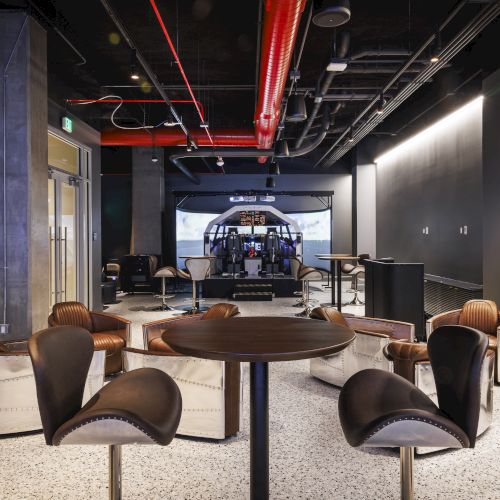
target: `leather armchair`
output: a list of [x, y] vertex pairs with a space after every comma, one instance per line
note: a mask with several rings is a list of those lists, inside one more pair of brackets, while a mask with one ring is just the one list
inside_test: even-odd
[[238, 432], [240, 425], [241, 387], [240, 364], [235, 362], [226, 362], [201, 359], [182, 355], [172, 350], [161, 338], [162, 333], [174, 324], [235, 316], [240, 313], [236, 305], [225, 303], [214, 304], [205, 314], [176, 317], [150, 322], [143, 325], [144, 343], [145, 350], [127, 348], [123, 350], [125, 372], [139, 368], [152, 367], [162, 370], [174, 379], [181, 391], [183, 406], [180, 423], [177, 432], [182, 435], [218, 439], [223, 439]]
[[500, 329], [500, 314], [496, 302], [489, 300], [468, 300], [461, 309], [444, 312], [434, 316], [427, 321], [426, 326], [427, 339], [434, 330], [440, 326], [447, 325], [459, 325], [466, 326], [480, 330], [487, 334], [488, 338], [488, 349], [495, 353], [495, 382], [500, 383], [500, 357], [499, 346], [497, 340]]
[[[22, 341], [8, 341], [0, 343], [0, 434], [6, 434], [33, 431], [41, 429], [42, 425], [38, 405], [34, 375], [31, 361], [28, 353], [27, 340]], [[105, 352], [101, 350], [94, 353], [86, 380], [84, 394], [84, 402], [88, 401], [104, 384], [104, 374]]]
[[121, 317], [105, 313], [101, 313], [89, 311], [84, 305], [78, 302], [65, 302], [55, 304], [52, 309], [52, 313], [48, 319], [49, 326], [75, 326], [83, 328], [89, 331], [92, 335], [95, 350], [106, 350], [106, 375], [117, 373], [122, 371], [122, 349], [130, 343], [130, 328], [131, 322]]
[[[393, 363], [394, 372], [415, 385], [436, 404], [438, 404], [435, 380], [427, 349], [427, 344], [399, 341], [389, 343], [384, 349], [384, 356]], [[484, 361], [482, 365], [480, 381], [480, 404], [477, 436], [485, 432], [492, 422], [493, 416], [493, 380], [495, 357], [494, 351], [488, 350]], [[416, 447], [416, 453], [422, 454], [444, 449], [442, 448]]]
[[311, 312], [310, 319], [328, 321], [352, 328], [356, 333], [356, 338], [347, 348], [336, 354], [310, 359], [310, 373], [315, 377], [337, 386], [342, 387], [351, 376], [364, 369], [375, 368], [393, 372], [392, 363], [383, 355], [383, 348], [391, 342], [398, 340], [405, 340], [414, 341], [415, 329], [414, 324], [397, 321], [374, 318], [361, 317], [343, 314], [332, 308], [317, 307]]

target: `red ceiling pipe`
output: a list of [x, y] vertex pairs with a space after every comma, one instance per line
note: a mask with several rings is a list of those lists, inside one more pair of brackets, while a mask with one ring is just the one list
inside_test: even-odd
[[[114, 128], [102, 131], [101, 136], [101, 146], [186, 146], [186, 136], [182, 131], [174, 128], [168, 129], [163, 128], [144, 130], [123, 130]], [[255, 135], [253, 130], [237, 129], [219, 129], [211, 132], [213, 144], [218, 147], [257, 147]], [[203, 130], [198, 131], [193, 131], [191, 135], [199, 146], [212, 146], [212, 143]]]
[[[269, 149], [272, 145], [279, 121], [282, 98], [287, 80], [291, 58], [300, 23], [301, 16], [305, 6], [306, 0], [266, 0], [262, 37], [258, 101], [255, 114], [255, 131], [258, 149]], [[260, 163], [264, 162], [267, 158], [259, 159]]]

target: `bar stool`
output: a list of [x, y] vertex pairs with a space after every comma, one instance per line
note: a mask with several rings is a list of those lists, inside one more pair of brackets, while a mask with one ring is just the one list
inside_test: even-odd
[[[291, 273], [295, 281], [299, 281], [299, 272], [302, 266], [302, 262], [296, 257], [290, 257], [290, 265]], [[303, 280], [302, 283], [302, 291], [295, 291], [293, 294], [300, 297], [297, 302], [292, 307], [304, 307], [305, 303], [304, 301], [305, 291], [304, 289], [305, 285]]]
[[323, 274], [317, 269], [313, 267], [305, 266], [301, 266], [303, 267], [299, 270], [298, 279], [303, 281], [304, 293], [303, 297], [305, 309], [300, 313], [299, 313], [294, 316], [301, 317], [309, 317], [312, 310], [312, 301], [310, 300], [309, 285], [309, 281], [321, 281], [323, 278]]
[[483, 332], [464, 326], [447, 325], [437, 328], [428, 340], [428, 352], [435, 379], [439, 407], [423, 392], [403, 377], [383, 370], [371, 369], [361, 371], [352, 376], [341, 389], [338, 406], [341, 425], [346, 439], [351, 446], [384, 447], [400, 447], [401, 500], [413, 500], [413, 459], [415, 446], [432, 447], [474, 448], [479, 419], [481, 395], [480, 380], [483, 363], [488, 345], [488, 338]]
[[364, 277], [365, 271], [364, 265], [360, 264], [360, 262], [366, 259], [370, 258], [369, 254], [360, 254], [358, 257], [358, 265], [353, 265], [348, 263], [344, 263], [341, 268], [342, 273], [353, 277], [351, 287], [348, 291], [354, 293], [353, 299], [345, 305], [362, 305], [365, 303], [359, 299], [358, 295], [359, 291], [358, 284], [358, 279], [362, 274]]
[[206, 311], [208, 308], [204, 306], [200, 308], [200, 300], [197, 293], [198, 282], [205, 280], [210, 271], [210, 258], [188, 258], [185, 262], [190, 278], [192, 281], [192, 304], [186, 312], [185, 314], [196, 314], [203, 311]]
[[86, 378], [93, 355], [93, 339], [87, 330], [77, 327], [62, 326], [46, 329], [35, 334], [28, 340], [28, 348], [34, 371], [38, 401], [46, 444], [51, 446], [68, 445], [109, 445], [109, 499], [121, 500], [121, 444], [151, 444], [168, 445], [174, 437], [180, 421], [182, 402], [179, 389], [170, 376], [158, 369], [144, 368], [125, 373], [112, 380], [92, 397], [82, 409], [82, 400]]
[[176, 278], [177, 274], [177, 270], [173, 267], [167, 266], [158, 269], [154, 275], [155, 278], [161, 278], [162, 288], [162, 293], [159, 295], [155, 295], [155, 298], [159, 298], [163, 301], [161, 305], [153, 309], [154, 310], [166, 311], [167, 310], [174, 310], [174, 308], [168, 305], [167, 302], [168, 299], [175, 297], [175, 294], [166, 294], [166, 280], [169, 278]]

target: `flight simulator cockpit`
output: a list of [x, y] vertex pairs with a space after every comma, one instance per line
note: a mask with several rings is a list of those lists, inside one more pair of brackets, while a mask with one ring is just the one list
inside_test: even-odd
[[204, 247], [205, 255], [216, 257], [213, 261], [212, 274], [229, 275], [267, 276], [290, 275], [290, 256], [302, 257], [302, 234], [296, 221], [273, 207], [256, 205], [246, 205], [233, 207], [210, 222], [205, 232], [204, 239]]

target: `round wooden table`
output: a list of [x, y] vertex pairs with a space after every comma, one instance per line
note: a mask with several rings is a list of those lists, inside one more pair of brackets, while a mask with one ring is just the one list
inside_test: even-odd
[[340, 312], [342, 307], [341, 293], [342, 295], [341, 278], [341, 265], [343, 260], [358, 260], [358, 256], [354, 256], [347, 254], [318, 254], [314, 255], [320, 260], [327, 260], [331, 262], [331, 267], [332, 281], [334, 272], [333, 274], [334, 261], [337, 265], [336, 273], [337, 281], [337, 300], [335, 300], [335, 290], [332, 285], [332, 297], [331, 306], [335, 305]]
[[237, 317], [226, 319], [218, 319], [175, 324], [162, 334], [162, 338], [177, 352], [194, 357], [225, 361], [250, 362], [250, 411], [251, 499], [269, 499], [269, 432], [268, 409], [268, 362], [307, 359], [336, 353], [348, 346], [354, 339], [355, 333], [348, 328], [327, 322], [287, 317]]

